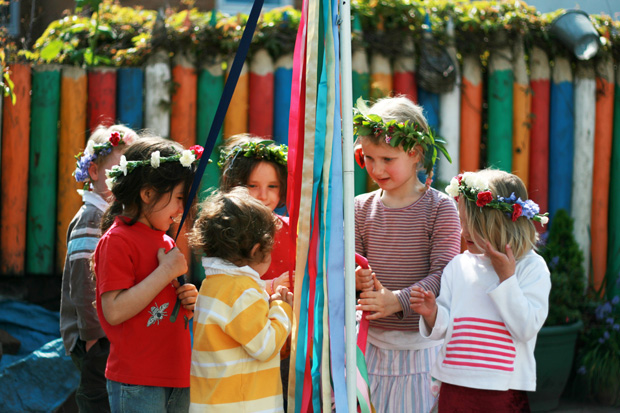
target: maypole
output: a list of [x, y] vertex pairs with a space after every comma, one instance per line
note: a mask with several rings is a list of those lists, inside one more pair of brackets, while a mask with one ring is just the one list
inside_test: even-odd
[[355, 327], [355, 276], [354, 271], [355, 267], [354, 260], [355, 247], [354, 240], [354, 209], [353, 196], [354, 180], [353, 145], [352, 98], [351, 30], [350, 3], [346, 0], [340, 0], [340, 14], [342, 21], [340, 26], [341, 66], [341, 97], [343, 157], [342, 162], [343, 175], [344, 237], [345, 287], [346, 365], [346, 376], [347, 402], [349, 412], [355, 412], [356, 400], [356, 350]]

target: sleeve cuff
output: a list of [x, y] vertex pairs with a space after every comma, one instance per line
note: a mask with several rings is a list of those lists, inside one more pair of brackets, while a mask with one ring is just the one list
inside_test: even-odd
[[406, 290], [399, 290], [394, 292], [394, 293], [398, 300], [401, 306], [401, 311], [394, 314], [398, 319], [403, 319], [408, 316], [412, 314], [412, 310], [410, 308], [410, 296], [409, 291], [405, 289]]

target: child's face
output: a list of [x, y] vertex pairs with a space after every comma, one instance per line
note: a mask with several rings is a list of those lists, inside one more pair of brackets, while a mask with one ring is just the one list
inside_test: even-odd
[[143, 212], [138, 221], [154, 229], [162, 231], [167, 231], [173, 223], [176, 217], [182, 214], [184, 207], [183, 190], [184, 188], [182, 183], [179, 183], [171, 193], [165, 194], [155, 203], [155, 192], [151, 189], [142, 189]]
[[407, 153], [400, 147], [393, 147], [387, 144], [381, 143], [377, 145], [366, 139], [361, 139], [361, 143], [366, 167], [369, 175], [378, 185], [384, 192], [397, 192], [402, 189], [406, 189], [413, 188], [417, 182], [417, 164], [419, 160], [419, 155], [417, 151]]
[[[481, 254], [485, 253], [481, 249], [477, 247], [473, 240], [475, 235], [470, 234], [468, 230], [468, 222], [465, 203], [464, 197], [460, 195], [458, 203], [459, 218], [460, 218], [462, 232], [462, 236], [466, 243], [468, 249], [471, 253], [476, 254]], [[480, 246], [482, 240], [479, 236], [476, 236], [476, 240]]]
[[280, 183], [276, 169], [270, 162], [260, 162], [254, 169], [248, 178], [247, 187], [249, 192], [252, 197], [260, 201], [272, 211], [277, 207], [280, 202]]
[[101, 163], [94, 165], [97, 169], [96, 174], [90, 173], [90, 175], [94, 192], [98, 194], [107, 200], [111, 196], [111, 192], [105, 183], [106, 178], [105, 171], [112, 169], [113, 166], [120, 164], [120, 158], [122, 154], [122, 150], [118, 148], [114, 148], [111, 153], [106, 156]]

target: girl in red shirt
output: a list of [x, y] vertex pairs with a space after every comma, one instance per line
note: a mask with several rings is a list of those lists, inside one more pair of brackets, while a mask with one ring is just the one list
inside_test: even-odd
[[185, 412], [189, 407], [189, 384], [191, 353], [191, 340], [188, 326], [198, 294], [195, 286], [191, 284], [180, 285], [175, 279], [187, 272], [186, 259], [166, 232], [182, 212], [195, 172], [195, 164], [202, 154], [202, 147], [195, 146], [186, 151], [177, 143], [161, 138], [142, 138], [122, 156], [119, 164], [106, 171], [108, 185], [115, 199], [102, 219], [102, 235], [94, 254], [94, 269], [96, 277], [97, 309], [100, 322], [110, 342], [110, 353], [106, 368], [107, 388], [112, 412], [147, 411]]

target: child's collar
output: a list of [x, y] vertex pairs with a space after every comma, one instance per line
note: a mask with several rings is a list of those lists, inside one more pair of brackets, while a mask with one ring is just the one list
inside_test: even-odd
[[240, 267], [227, 260], [217, 257], [202, 257], [202, 264], [205, 271], [205, 275], [225, 274], [232, 275], [249, 276], [259, 283], [261, 287], [265, 288], [265, 282], [261, 280], [259, 274], [249, 266], [242, 266]]

